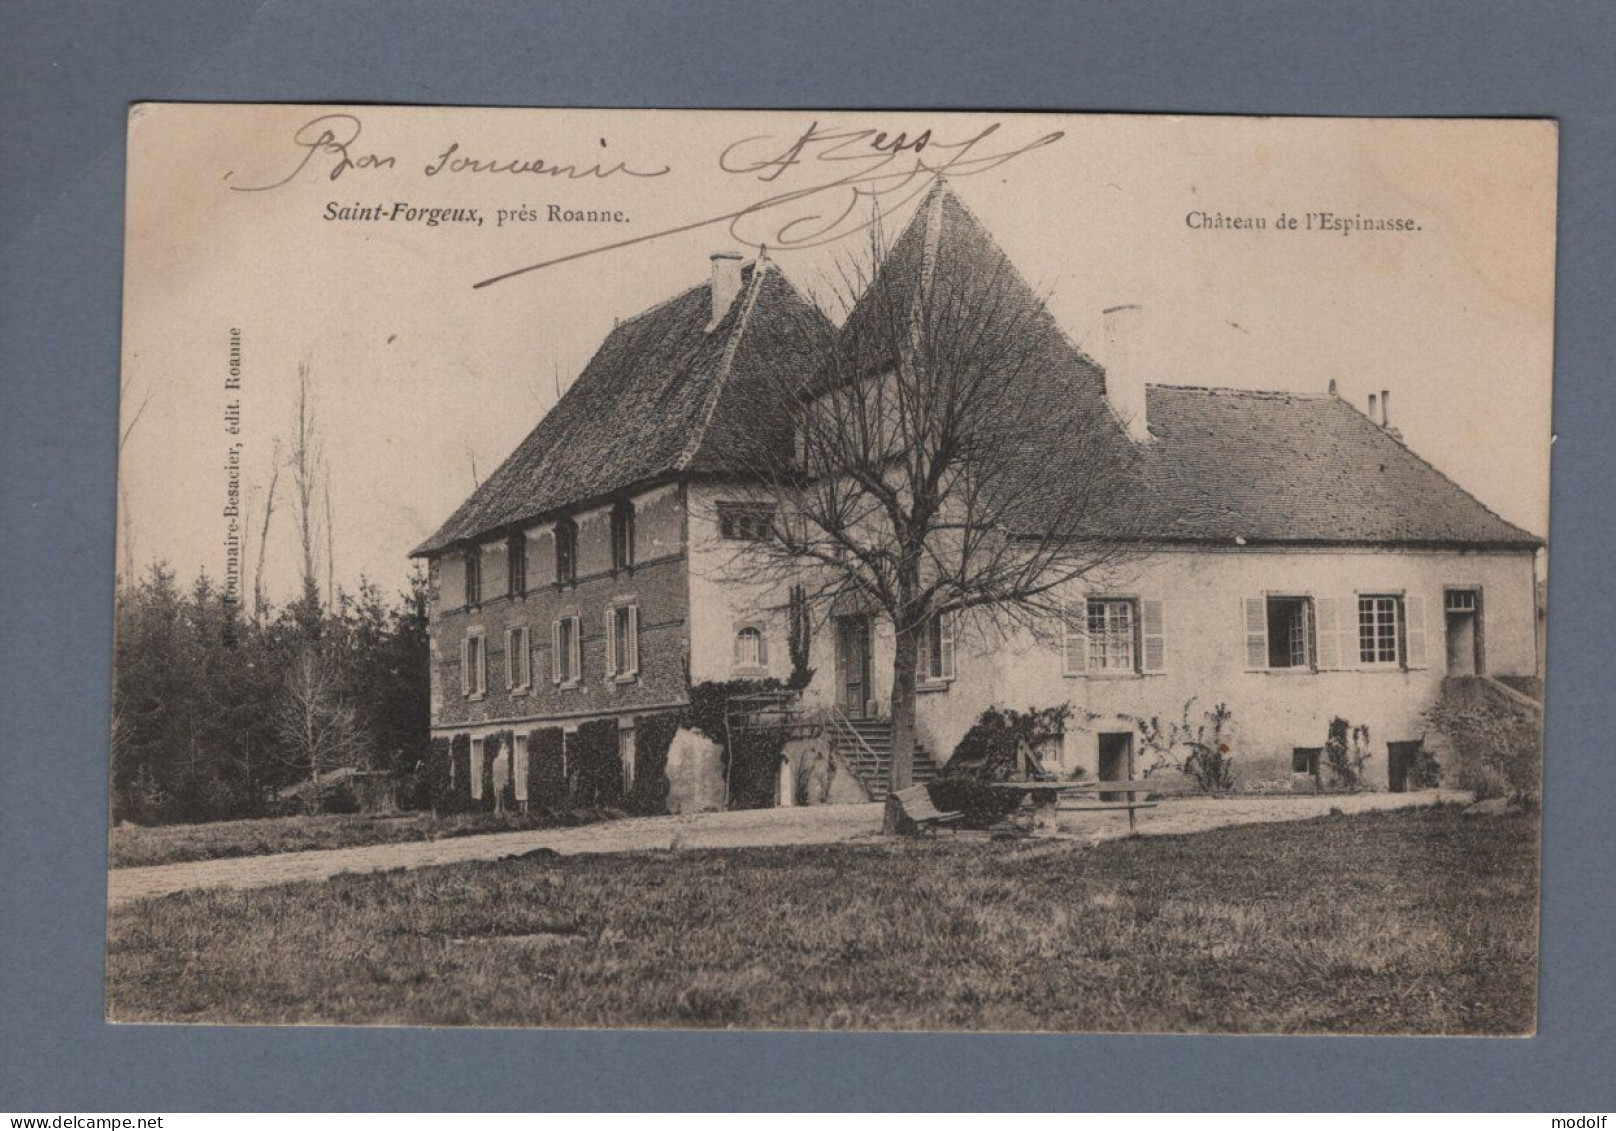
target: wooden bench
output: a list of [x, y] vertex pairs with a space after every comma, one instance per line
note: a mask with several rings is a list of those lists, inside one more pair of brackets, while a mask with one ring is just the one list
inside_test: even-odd
[[936, 827], [962, 818], [964, 814], [958, 811], [948, 812], [937, 809], [931, 800], [929, 791], [925, 785], [917, 785], [896, 792], [891, 795], [908, 821], [913, 823], [917, 832], [929, 831], [935, 833]]
[[[1149, 786], [1140, 781], [1108, 781], [1073, 783], [1072, 793], [1077, 794], [1077, 803], [1069, 803], [1064, 795], [1058, 809], [1063, 812], [1128, 812], [1130, 832], [1137, 831], [1136, 810], [1158, 807], [1156, 802], [1133, 799], [1132, 794], [1146, 794]], [[1102, 798], [1107, 794], [1121, 794], [1128, 795], [1123, 801], [1107, 801]], [[1093, 801], [1086, 800], [1082, 794], [1099, 794], [1101, 799]]]

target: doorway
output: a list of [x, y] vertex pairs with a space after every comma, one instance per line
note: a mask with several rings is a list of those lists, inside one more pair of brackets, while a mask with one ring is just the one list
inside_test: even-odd
[[1407, 792], [1410, 786], [1410, 777], [1416, 760], [1424, 746], [1422, 741], [1394, 741], [1388, 743], [1388, 783], [1389, 791], [1395, 793]]
[[870, 638], [871, 618], [866, 615], [837, 616], [835, 623], [835, 653], [838, 706], [847, 717], [855, 719], [866, 718], [871, 694], [871, 655]]
[[1125, 781], [1133, 779], [1133, 734], [1128, 732], [1116, 732], [1098, 734], [1099, 752], [1098, 765], [1100, 781]]
[[1481, 595], [1478, 589], [1446, 589], [1444, 595], [1447, 675], [1453, 676], [1468, 676], [1481, 674], [1483, 670], [1481, 619]]

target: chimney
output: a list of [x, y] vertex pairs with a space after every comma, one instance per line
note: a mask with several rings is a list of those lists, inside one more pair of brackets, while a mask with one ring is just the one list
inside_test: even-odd
[[1328, 395], [1332, 396], [1336, 396], [1338, 392], [1336, 379], [1333, 378], [1329, 380], [1328, 387]]
[[1148, 430], [1146, 384], [1136, 371], [1135, 348], [1143, 319], [1143, 308], [1137, 304], [1124, 304], [1103, 310], [1105, 389], [1113, 411], [1126, 426], [1130, 438], [1140, 443], [1152, 441]]
[[1383, 428], [1390, 428], [1389, 411], [1389, 390], [1382, 390], [1381, 395], [1381, 424]]
[[728, 312], [740, 292], [742, 284], [742, 256], [735, 252], [718, 252], [711, 255], [712, 275], [711, 287], [712, 307], [711, 319], [707, 327], [709, 332], [717, 326]]
[[1378, 399], [1377, 394], [1371, 393], [1368, 397], [1368, 417], [1372, 423], [1379, 424], [1378, 415]]

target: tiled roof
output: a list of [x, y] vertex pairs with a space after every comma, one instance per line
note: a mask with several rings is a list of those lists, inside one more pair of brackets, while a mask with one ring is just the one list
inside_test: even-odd
[[1138, 504], [1146, 510], [1151, 537], [1167, 540], [1435, 545], [1537, 546], [1542, 540], [1504, 520], [1340, 397], [1152, 384], [1147, 391], [1147, 417], [1155, 441], [1144, 446], [1140, 467]]
[[[941, 182], [925, 198], [841, 332], [845, 339], [892, 337], [869, 328], [881, 293], [907, 294], [927, 270], [962, 270], [994, 281], [1001, 310], [1025, 315], [1034, 341], [1024, 373], [1030, 402], [1049, 405], [1048, 421], [1091, 420], [1101, 447], [1117, 446], [1117, 466], [1132, 468], [1111, 506], [1091, 505], [1083, 524], [1095, 536], [1141, 537], [1150, 541], [1535, 547], [1541, 539], [1508, 523], [1343, 400], [1331, 397], [1152, 384], [1146, 393], [1152, 442], [1133, 448], [1104, 400], [1105, 373], [1066, 336], [979, 222]], [[697, 286], [615, 328], [573, 386], [524, 442], [415, 554], [429, 556], [453, 545], [672, 475], [744, 470], [736, 454], [756, 444], [790, 442], [775, 378], [825, 325], [822, 315], [766, 260], [762, 269], [747, 267], [741, 297], [710, 333], [710, 286]], [[1027, 469], [1014, 506], [1036, 523], [1054, 508], [1071, 508], [1093, 461], [1093, 446], [1059, 445], [1034, 425], [1016, 436]], [[816, 368], [805, 354], [797, 371], [807, 374]]]
[[798, 320], [823, 318], [767, 260], [762, 267], [744, 267], [742, 291], [718, 325], [707, 331], [711, 316], [711, 284], [698, 285], [616, 327], [562, 398], [522, 443], [412, 556], [431, 556], [453, 545], [681, 472], [723, 470], [721, 436], [744, 423], [759, 424], [757, 398], [744, 395], [756, 384], [752, 372], [766, 343], [777, 351]]

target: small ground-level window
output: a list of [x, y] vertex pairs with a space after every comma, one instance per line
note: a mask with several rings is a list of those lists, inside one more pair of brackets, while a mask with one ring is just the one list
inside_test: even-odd
[[1322, 748], [1299, 748], [1293, 748], [1292, 764], [1291, 769], [1293, 774], [1304, 774], [1309, 776], [1318, 777]]

